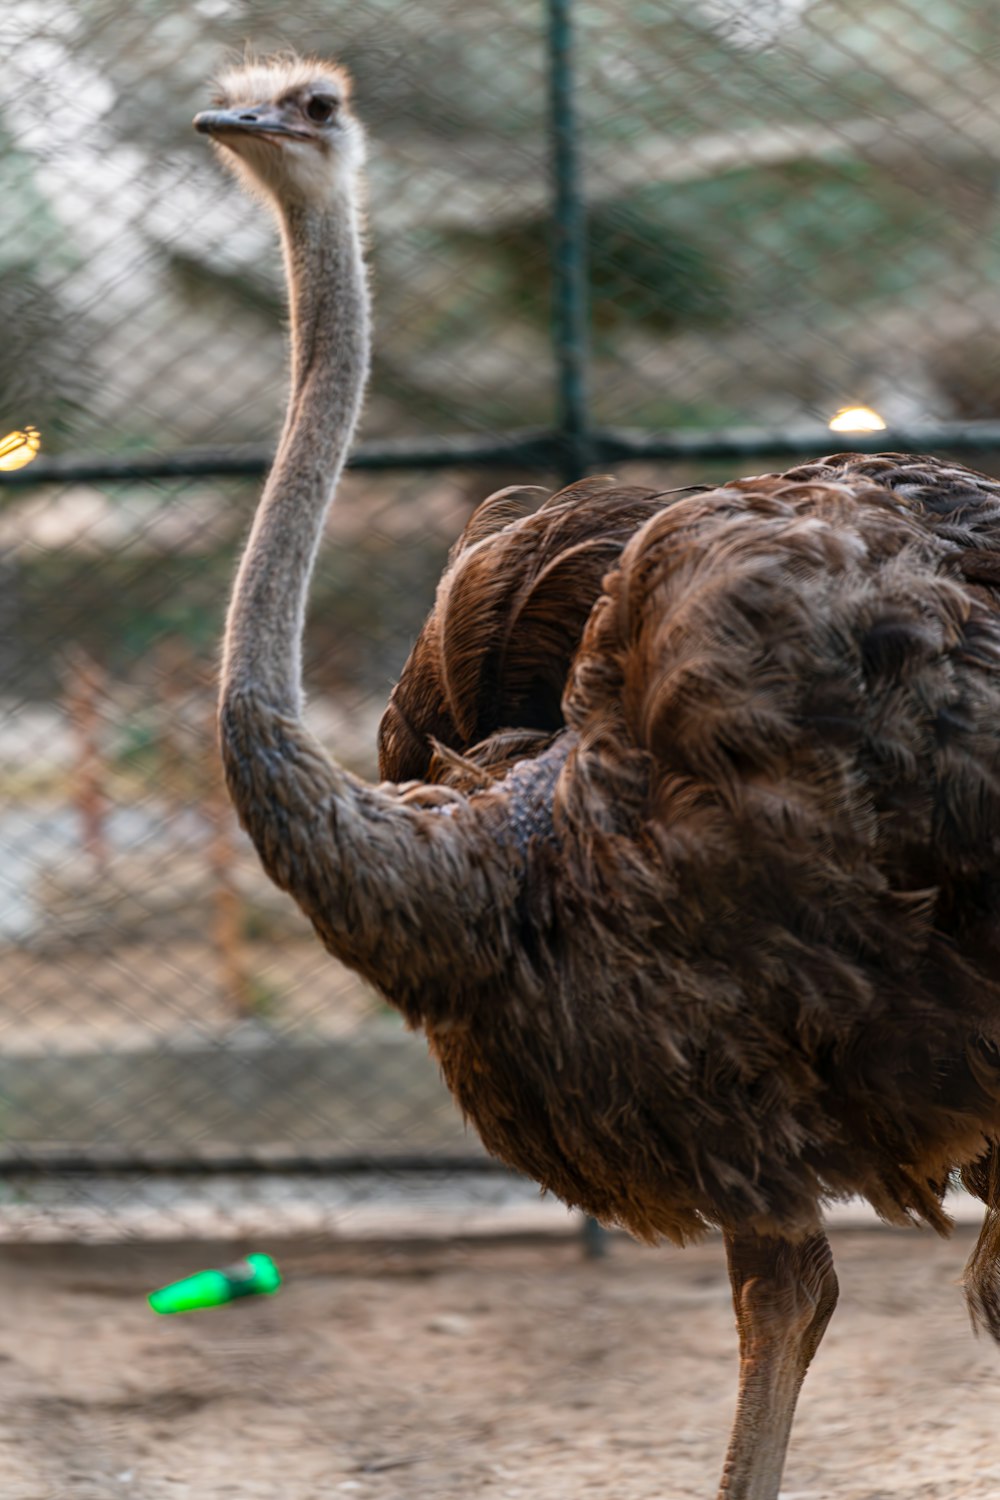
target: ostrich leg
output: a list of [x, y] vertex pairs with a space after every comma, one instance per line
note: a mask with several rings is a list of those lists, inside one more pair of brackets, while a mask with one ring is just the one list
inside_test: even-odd
[[727, 1234], [725, 1240], [740, 1347], [740, 1371], [737, 1409], [719, 1492], [719, 1500], [777, 1500], [783, 1467], [799, 1388], [836, 1305], [838, 1289], [829, 1243], [824, 1233], [815, 1233], [797, 1244], [780, 1238]]

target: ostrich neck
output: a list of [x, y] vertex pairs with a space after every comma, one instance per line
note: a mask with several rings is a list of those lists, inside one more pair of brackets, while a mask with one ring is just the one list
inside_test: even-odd
[[282, 226], [292, 323], [292, 384], [284, 428], [238, 574], [227, 621], [222, 676], [223, 702], [236, 693], [249, 693], [275, 711], [298, 717], [301, 710], [301, 645], [307, 594], [324, 523], [360, 411], [369, 358], [369, 310], [357, 212], [348, 198], [328, 208], [292, 205], [284, 209]]
[[464, 799], [428, 791], [428, 799], [405, 789], [369, 786], [330, 758], [302, 723], [301, 644], [308, 587], [323, 526], [358, 415], [368, 364], [368, 303], [356, 215], [341, 204], [334, 215], [292, 210], [283, 225], [292, 314], [292, 389], [283, 433], [238, 572], [224, 642], [219, 739], [230, 796], [271, 880], [293, 896], [330, 950], [382, 988], [415, 1023], [448, 1000], [446, 976], [499, 965], [509, 947], [511, 914], [516, 898], [518, 857], [498, 836], [504, 817], [498, 808], [475, 809]]

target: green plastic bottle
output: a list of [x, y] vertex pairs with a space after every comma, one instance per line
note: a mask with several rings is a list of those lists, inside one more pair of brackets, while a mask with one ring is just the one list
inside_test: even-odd
[[153, 1310], [161, 1315], [197, 1310], [222, 1305], [239, 1298], [255, 1295], [271, 1295], [279, 1289], [282, 1278], [274, 1261], [267, 1254], [254, 1253], [226, 1268], [204, 1270], [150, 1293], [148, 1299]]

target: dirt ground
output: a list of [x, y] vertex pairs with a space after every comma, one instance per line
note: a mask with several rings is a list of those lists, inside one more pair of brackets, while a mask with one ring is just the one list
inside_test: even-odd
[[[499, 1500], [647, 1500], [713, 1496], [735, 1392], [735, 1344], [721, 1245], [649, 1252], [617, 1239], [604, 1262], [585, 1262], [577, 1242], [351, 1246], [300, 1242], [257, 1246], [274, 1252], [287, 1277], [280, 1295], [186, 1316], [158, 1319], [145, 1304], [146, 1290], [206, 1265], [225, 1263], [245, 1247], [230, 1245], [22, 1246], [0, 1247], [0, 1492], [6, 1500], [220, 1500], [229, 1497], [467, 1500], [474, 1495]], [[1000, 1495], [1000, 1356], [970, 1333], [957, 1281], [972, 1235], [964, 1228], [948, 1243], [924, 1233], [839, 1230], [832, 1236], [842, 1284], [842, 1302], [804, 1390], [783, 1492], [787, 1500], [982, 1500]]]

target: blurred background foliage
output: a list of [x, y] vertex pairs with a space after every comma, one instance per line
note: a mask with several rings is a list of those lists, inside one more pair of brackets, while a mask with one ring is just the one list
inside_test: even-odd
[[[283, 363], [279, 261], [268, 225], [227, 187], [189, 123], [214, 68], [246, 42], [336, 53], [352, 69], [371, 138], [371, 252], [378, 302], [378, 345], [366, 436], [507, 429], [551, 419], [543, 8], [526, 0], [502, 0], [488, 7], [391, 0], [314, 0], [291, 14], [248, 0], [30, 1], [0, 21], [6, 64], [0, 88], [0, 315], [9, 334], [0, 350], [0, 408], [43, 429], [48, 451], [152, 449], [273, 437], [279, 417]], [[950, 414], [951, 343], [996, 324], [998, 115], [994, 107], [1000, 14], [993, 3], [833, 0], [660, 0], [627, 8], [579, 2], [580, 104], [588, 183], [596, 412], [601, 421], [658, 427], [823, 417], [848, 398], [882, 402], [888, 419]], [[997, 357], [980, 374], [979, 416], [998, 412]], [[967, 381], [956, 409], [971, 407]]]
[[[247, 46], [336, 54], [351, 69], [370, 138], [370, 248], [378, 334], [364, 438], [503, 433], [556, 419], [551, 334], [545, 11], [535, 0], [500, 0], [488, 7], [417, 0], [313, 0], [291, 12], [252, 0], [26, 0], [0, 18], [0, 315], [0, 421], [38, 426], [48, 454], [123, 454], [274, 440], [282, 409], [285, 361], [281, 267], [272, 226], [225, 179], [189, 119], [208, 97], [212, 72]], [[590, 390], [595, 421], [645, 430], [813, 422], [852, 402], [872, 403], [890, 423], [1000, 416], [1000, 231], [998, 212], [1000, 13], [991, 0], [659, 0], [622, 7], [582, 0], [575, 5], [592, 331]], [[217, 629], [229, 562], [253, 500], [252, 484], [87, 485], [8, 498], [1, 537], [18, 553], [19, 657], [35, 697], [56, 680], [45, 640], [106, 637], [141, 646], [169, 624], [201, 649]], [[443, 481], [378, 481], [338, 523], [364, 566], [327, 557], [317, 586], [317, 668], [332, 689], [347, 675], [383, 694], [417, 625], [448, 541], [489, 478], [455, 473]], [[322, 635], [335, 607], [359, 620], [346, 646]], [[371, 646], [387, 591], [398, 601], [386, 650]], [[378, 492], [382, 529], [360, 521]], [[45, 597], [42, 616], [24, 606]]]

